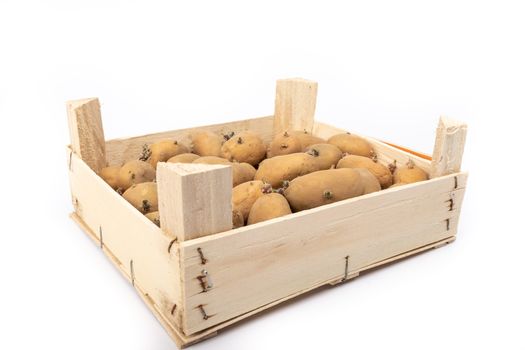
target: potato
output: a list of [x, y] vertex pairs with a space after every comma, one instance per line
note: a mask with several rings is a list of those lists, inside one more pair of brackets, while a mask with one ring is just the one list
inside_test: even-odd
[[371, 158], [375, 158], [375, 152], [372, 147], [370, 143], [366, 140], [358, 136], [348, 133], [341, 133], [333, 136], [328, 139], [328, 143], [332, 144], [336, 146], [343, 152], [352, 155], [358, 155]]
[[144, 161], [138, 160], [132, 160], [123, 165], [119, 171], [118, 178], [118, 185], [121, 190], [124, 191], [131, 187], [132, 185], [141, 183], [146, 182], [150, 182], [155, 180], [156, 172], [154, 168], [148, 163]]
[[191, 134], [192, 146], [192, 152], [200, 156], [217, 156], [217, 157], [221, 155], [221, 148], [224, 141], [223, 137], [215, 133], [208, 131], [199, 131]]
[[219, 164], [230, 165], [231, 163], [226, 159], [221, 157], [215, 156], [204, 156], [196, 159], [191, 163], [206, 164]]
[[228, 165], [232, 166], [232, 186], [234, 187], [242, 183], [253, 180], [256, 172], [255, 168], [251, 165], [247, 163], [242, 163], [230, 162], [224, 158], [213, 156], [204, 156], [206, 157], [201, 157], [192, 162], [194, 163], [205, 164], [219, 164]]
[[[290, 182], [288, 187], [285, 191], [285, 196], [294, 211], [298, 211], [312, 208], [365, 194], [373, 190], [372, 186], [367, 185], [363, 179], [363, 175], [355, 169], [345, 168], [318, 171], [302, 176], [296, 178]], [[370, 174], [369, 179], [374, 177]], [[379, 187], [378, 181], [377, 186]]]
[[300, 138], [285, 131], [282, 133], [275, 136], [269, 146], [267, 150], [267, 159], [275, 156], [301, 152], [302, 148]]
[[314, 156], [316, 161], [319, 165], [319, 169], [323, 170], [332, 168], [336, 165], [343, 155], [339, 148], [333, 145], [329, 144], [316, 144], [308, 146], [304, 151]]
[[172, 163], [191, 163], [195, 160], [199, 158], [200, 158], [200, 156], [196, 154], [190, 153], [184, 153], [177, 155], [167, 160], [167, 162]]
[[257, 199], [253, 205], [250, 211], [248, 218], [248, 225], [279, 217], [290, 214], [292, 213], [288, 202], [284, 196], [280, 194], [276, 193], [270, 193], [262, 196]]
[[388, 167], [373, 160], [367, 157], [360, 156], [356, 155], [347, 155], [340, 160], [337, 164], [337, 168], [361, 168], [368, 169], [378, 180], [382, 188], [387, 188], [392, 185], [392, 175]]
[[223, 144], [221, 150], [221, 156], [233, 162], [234, 161], [241, 163], [245, 162], [255, 166], [266, 156], [266, 148], [262, 139], [254, 133], [249, 131], [245, 131], [235, 135]]
[[254, 179], [256, 173], [256, 169], [250, 164], [246, 163], [231, 163], [232, 167], [233, 167], [232, 172], [233, 175], [232, 184], [234, 187], [238, 185]]
[[394, 183], [405, 183], [405, 184], [428, 180], [428, 174], [423, 170], [415, 165], [413, 161], [409, 160], [406, 165], [407, 166], [397, 167], [394, 173]]
[[305, 130], [303, 131], [290, 131], [289, 133], [294, 136], [298, 138], [301, 144], [301, 150], [304, 151], [307, 147], [316, 144], [328, 143], [327, 142], [326, 140], [319, 137], [313, 135]]
[[103, 168], [99, 172], [99, 176], [115, 190], [119, 189], [119, 172], [121, 168], [120, 166], [111, 166]]
[[315, 157], [307, 153], [296, 153], [286, 155], [278, 156], [266, 159], [260, 163], [254, 178], [270, 184], [274, 189], [283, 186], [283, 181], [289, 181], [295, 178], [315, 171], [320, 170], [319, 165], [315, 159]]
[[172, 157], [189, 151], [187, 147], [181, 144], [176, 141], [170, 140], [164, 140], [152, 144], [145, 148], [142, 155], [141, 160], [148, 161], [152, 166], [155, 170], [158, 162], [164, 162]]
[[[265, 189], [265, 185], [263, 181], [255, 180], [253, 181], [249, 181], [238, 185], [233, 188], [232, 193], [232, 206], [234, 211], [236, 210], [240, 212], [246, 222], [251, 208], [254, 202], [260, 197], [264, 194]], [[271, 186], [270, 189], [271, 192]]]
[[133, 185], [123, 193], [123, 198], [144, 214], [152, 212], [158, 211], [158, 203], [157, 188], [157, 184], [153, 182], [144, 182], [137, 184]]
[[241, 212], [236, 210], [233, 210], [232, 213], [232, 227], [233, 229], [238, 228], [244, 226], [245, 221]]
[[366, 194], [379, 191], [381, 190], [381, 186], [379, 181], [368, 169], [358, 168], [357, 168], [353, 170], [355, 170], [359, 172], [364, 186], [364, 194]]
[[160, 220], [159, 211], [153, 211], [155, 212], [150, 212], [145, 214], [145, 216], [155, 224], [160, 227]]

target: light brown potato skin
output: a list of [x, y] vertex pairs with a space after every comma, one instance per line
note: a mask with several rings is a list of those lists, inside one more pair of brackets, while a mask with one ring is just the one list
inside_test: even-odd
[[120, 166], [111, 166], [103, 168], [99, 172], [99, 176], [115, 190], [119, 189], [119, 172], [121, 168]]
[[234, 187], [238, 185], [254, 179], [256, 173], [256, 169], [250, 164], [246, 163], [231, 163], [232, 167], [233, 167], [232, 172], [233, 176], [232, 180], [233, 182], [232, 184]]
[[301, 152], [302, 150], [302, 146], [300, 138], [285, 131], [275, 136], [272, 141], [269, 145], [267, 151], [267, 159], [275, 156]]
[[205, 164], [219, 164], [228, 165], [232, 166], [232, 186], [234, 187], [242, 183], [253, 180], [256, 172], [255, 168], [251, 165], [247, 163], [242, 163], [230, 162], [224, 158], [213, 156], [208, 156], [204, 157], [201, 157], [192, 162], [194, 163]]
[[222, 164], [229, 165], [231, 162], [224, 158], [216, 156], [204, 156], [198, 158], [191, 163], [206, 164]]
[[255, 166], [266, 156], [266, 148], [262, 139], [254, 133], [249, 131], [245, 131], [235, 135], [223, 144], [221, 150], [221, 156], [233, 162], [234, 161], [241, 163], [245, 162]]
[[232, 206], [234, 211], [236, 210], [240, 212], [243, 217], [243, 220], [247, 220], [250, 210], [252, 206], [259, 197], [263, 196], [264, 182], [258, 180], [254, 180], [243, 183], [236, 186], [232, 189]]
[[248, 218], [248, 225], [287, 215], [292, 213], [288, 202], [284, 196], [280, 194], [276, 193], [270, 193], [262, 196], [257, 199], [253, 205], [250, 211]]
[[422, 181], [428, 180], [428, 175], [425, 171], [418, 167], [410, 160], [406, 165], [401, 167], [397, 167], [394, 173], [394, 183], [402, 183], [407, 184]]
[[221, 148], [224, 141], [223, 137], [215, 133], [208, 131], [198, 131], [191, 134], [192, 146], [192, 152], [200, 156], [221, 156]]
[[127, 200], [131, 204], [138, 210], [144, 214], [152, 212], [158, 211], [158, 203], [157, 188], [157, 184], [153, 182], [146, 182], [133, 185], [123, 193], [123, 198]]
[[238, 228], [244, 226], [245, 221], [241, 212], [236, 210], [233, 210], [232, 213], [232, 227], [233, 229]]
[[297, 139], [298, 137], [301, 144], [301, 150], [303, 151], [308, 147], [312, 145], [317, 144], [327, 143], [327, 141], [326, 140], [319, 137], [315, 136], [308, 132], [304, 131], [300, 131], [294, 130], [296, 131], [290, 131], [290, 134], [297, 137]]
[[181, 144], [176, 141], [170, 140], [165, 140], [150, 144], [149, 149], [150, 154], [148, 160], [147, 160], [152, 166], [155, 170], [158, 162], [164, 162], [172, 157], [189, 151], [187, 147]]
[[172, 163], [191, 163], [200, 157], [199, 155], [191, 153], [183, 153], [178, 155], [177, 155], [167, 160], [167, 162]]
[[155, 169], [147, 162], [142, 161], [138, 160], [132, 160], [123, 165], [119, 171], [118, 178], [118, 185], [121, 190], [125, 191], [133, 185], [145, 182], [150, 182], [154, 180], [156, 175]]
[[150, 212], [145, 214], [146, 217], [155, 224], [160, 227], [160, 220], [159, 211], [153, 211], [155, 212]]
[[254, 178], [255, 180], [259, 180], [271, 184], [273, 188], [277, 188], [282, 187], [284, 181], [289, 181], [297, 177], [316, 171], [320, 170], [319, 165], [316, 161], [314, 156], [306, 153], [295, 153], [293, 154], [278, 156], [266, 159], [260, 163]]
[[304, 151], [314, 156], [316, 161], [319, 165], [319, 169], [324, 170], [329, 169], [336, 166], [337, 162], [342, 158], [343, 154], [339, 149], [339, 148], [333, 145], [324, 143], [325, 144], [316, 144], [308, 146]]
[[343, 133], [332, 136], [328, 139], [328, 143], [332, 144], [336, 146], [343, 152], [352, 155], [358, 155], [371, 158], [375, 157], [375, 152], [373, 148], [370, 143], [366, 140], [358, 136], [348, 133]]
[[364, 186], [364, 193], [362, 194], [366, 194], [379, 191], [381, 190], [381, 186], [379, 181], [368, 169], [360, 168], [356, 168], [355, 170], [359, 172]]
[[382, 188], [387, 188], [391, 186], [393, 181], [392, 175], [388, 167], [377, 162], [376, 162], [370, 158], [356, 155], [347, 155], [340, 160], [337, 164], [337, 168], [361, 168], [368, 169], [378, 180]]
[[298, 211], [312, 208], [365, 194], [365, 184], [359, 171], [355, 169], [345, 168], [333, 169], [318, 171], [313, 173], [298, 177], [290, 182], [289, 186], [285, 191], [285, 196], [294, 211]]

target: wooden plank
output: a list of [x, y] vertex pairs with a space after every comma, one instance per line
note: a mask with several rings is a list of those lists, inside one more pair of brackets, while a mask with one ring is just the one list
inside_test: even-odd
[[177, 238], [179, 242], [232, 229], [232, 206], [231, 202], [232, 194], [232, 166], [200, 164], [158, 163], [157, 168], [157, 176], [159, 199], [159, 208], [161, 227], [172, 237]]
[[287, 79], [277, 80], [276, 89], [274, 120], [274, 134], [289, 130], [305, 130], [311, 133], [314, 123], [314, 118], [316, 105], [317, 91], [317, 82], [294, 77], [293, 79]]
[[[188, 346], [195, 343], [209, 338], [217, 334], [217, 331], [208, 331], [196, 336], [186, 336], [181, 332], [179, 328], [175, 327], [171, 319], [165, 316], [149, 295], [143, 289], [139, 281], [134, 281], [133, 286], [143, 301], [177, 345], [180, 348]], [[90, 229], [87, 225], [76, 213], [72, 213], [70, 216], [75, 223], [95, 242], [97, 246], [100, 246], [100, 239], [98, 235]], [[131, 283], [132, 279], [131, 277], [117, 258], [111, 252], [107, 247], [103, 246], [102, 250], [121, 274]]]
[[86, 99], [70, 101], [67, 102], [67, 111], [70, 134], [71, 142], [71, 146], [74, 152], [96, 172], [106, 166], [106, 158], [105, 141], [100, 110], [100, 105], [97, 98]]
[[227, 134], [231, 132], [237, 133], [249, 130], [256, 132], [265, 142], [270, 142], [273, 137], [273, 116], [262, 117], [242, 120], [231, 122], [198, 127], [163, 132], [135, 137], [115, 139], [106, 142], [106, 157], [109, 165], [121, 165], [127, 161], [136, 159], [140, 156], [144, 144], [149, 144], [166, 139], [174, 139], [188, 147], [192, 146], [190, 136], [192, 132], [199, 131], [209, 131], [221, 134]]
[[407, 148], [406, 147], [384, 141], [380, 141], [383, 142], [385, 144], [401, 150], [410, 154], [412, 154], [424, 159], [431, 161], [432, 159], [433, 158], [429, 155]]
[[[467, 175], [462, 173], [413, 184], [393, 188], [230, 231], [181, 243], [182, 284], [184, 297], [183, 331], [189, 335], [208, 328], [287, 296], [343, 277], [345, 272], [352, 274], [367, 266], [409, 251], [455, 235], [458, 217]], [[205, 269], [214, 287], [204, 292], [199, 279]], [[349, 256], [349, 267], [345, 268], [345, 256]], [[455, 200], [451, 211], [450, 202], [451, 197]], [[202, 263], [201, 254], [206, 258], [206, 264]]]
[[[96, 236], [101, 247], [108, 256], [112, 256], [115, 261], [129, 278], [133, 284], [139, 284], [152, 300], [166, 318], [174, 324], [180, 324], [182, 302], [179, 265], [179, 244], [165, 234], [161, 230], [114, 191], [85, 163], [74, 153], [68, 148], [68, 159], [70, 159], [70, 181], [75, 213]], [[175, 303], [178, 307], [172, 315]]]
[[[181, 330], [173, 326], [170, 322], [160, 311], [157, 306], [143, 290], [137, 282], [134, 287], [141, 298], [180, 349], [207, 339], [216, 335], [219, 330], [229, 327], [245, 319], [262, 312], [300, 295], [325, 286], [326, 284], [317, 285], [305, 290], [290, 295], [286, 297], [272, 302], [256, 309], [192, 335], [188, 336], [181, 332]], [[453, 236], [442, 240], [413, 250], [365, 267], [358, 272], [360, 272], [399, 260], [427, 250], [440, 247], [454, 241], [455, 237]], [[97, 236], [76, 214], [72, 214], [71, 217], [87, 235], [99, 245], [99, 240]], [[122, 266], [106, 248], [104, 252], [122, 274], [130, 281], [130, 278], [122, 268]], [[342, 281], [339, 278], [329, 283], [334, 285], [338, 284]], [[354, 273], [352, 277], [356, 276], [360, 273]]]
[[445, 117], [441, 117], [436, 132], [436, 136], [430, 172], [430, 177], [432, 178], [459, 172], [461, 168], [461, 164], [465, 142], [466, 141], [467, 125], [464, 123]]
[[[420, 156], [416, 152], [412, 151], [404, 150], [396, 146], [393, 146], [373, 138], [358, 134], [352, 131], [352, 134], [354, 134], [364, 138], [371, 143], [377, 155], [378, 161], [380, 163], [386, 165], [396, 162], [398, 164], [405, 164], [410, 160], [427, 172], [430, 172], [430, 167], [431, 163], [430, 160]], [[348, 131], [320, 122], [315, 122], [313, 132], [313, 134], [319, 137], [327, 139], [335, 134], [344, 133]]]

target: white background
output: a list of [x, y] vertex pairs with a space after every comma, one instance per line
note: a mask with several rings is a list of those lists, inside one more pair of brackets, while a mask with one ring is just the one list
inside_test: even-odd
[[0, 291], [1, 349], [172, 349], [176, 347], [133, 290], [99, 250], [67, 217], [71, 209], [64, 147], [68, 142], [65, 100], [95, 96], [101, 99], [106, 138], [122, 137], [272, 114], [275, 79], [299, 76], [319, 81], [317, 119], [431, 154], [438, 117], [442, 114], [465, 121], [470, 125], [463, 165], [470, 174], [456, 243], [383, 268], [341, 286], [323, 290], [253, 318], [192, 349], [410, 349], [525, 349], [525, 268], [524, 189], [525, 54], [524, 50], [525, 14], [518, 2], [498, 1], [368, 1], [358, 5], [347, 2], [290, 2], [170, 1], [1, 1], [0, 6], [0, 120], [1, 164]]

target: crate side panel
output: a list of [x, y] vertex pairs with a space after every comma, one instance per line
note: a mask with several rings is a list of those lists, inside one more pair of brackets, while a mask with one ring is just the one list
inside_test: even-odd
[[115, 139], [106, 142], [106, 158], [109, 165], [120, 165], [126, 161], [136, 159], [140, 156], [144, 144], [149, 144], [166, 139], [173, 139], [189, 147], [191, 146], [191, 141], [190, 136], [193, 131], [211, 131], [220, 134], [227, 134], [231, 132], [237, 133], [248, 130], [255, 132], [266, 142], [271, 142], [273, 135], [273, 116], [255, 118], [225, 123], [164, 132], [122, 139]]
[[[409, 159], [428, 173], [430, 172], [431, 161], [429, 160], [407, 152], [370, 137], [356, 134], [368, 140], [372, 145], [377, 154], [379, 162], [385, 165], [391, 164], [395, 160], [398, 165], [406, 163]], [[347, 131], [321, 122], [316, 122], [314, 126], [313, 134], [326, 139], [336, 134], [348, 132]]]
[[[150, 297], [166, 317], [180, 323], [180, 312], [171, 314], [174, 304], [180, 304], [181, 297], [180, 280], [179, 247], [177, 243], [173, 243], [162, 231], [128, 203], [114, 191], [79, 158], [73, 152], [70, 156], [71, 161], [70, 170], [70, 183], [75, 205], [75, 212], [96, 236], [98, 243], [113, 257], [115, 262], [119, 263], [119, 268]], [[171, 243], [170, 253], [168, 251]]]
[[[457, 222], [466, 175], [459, 174], [388, 190], [333, 204], [229, 232], [182, 243], [181, 250], [185, 313], [183, 328], [186, 334], [192, 334], [295, 293], [342, 278], [346, 272], [351, 275], [372, 264], [455, 235]], [[202, 288], [199, 277], [205, 269], [214, 286], [205, 293]], [[450, 197], [455, 197], [455, 206], [450, 210]], [[200, 252], [205, 256], [206, 264], [202, 264]], [[346, 256], [349, 256], [347, 269]]]

